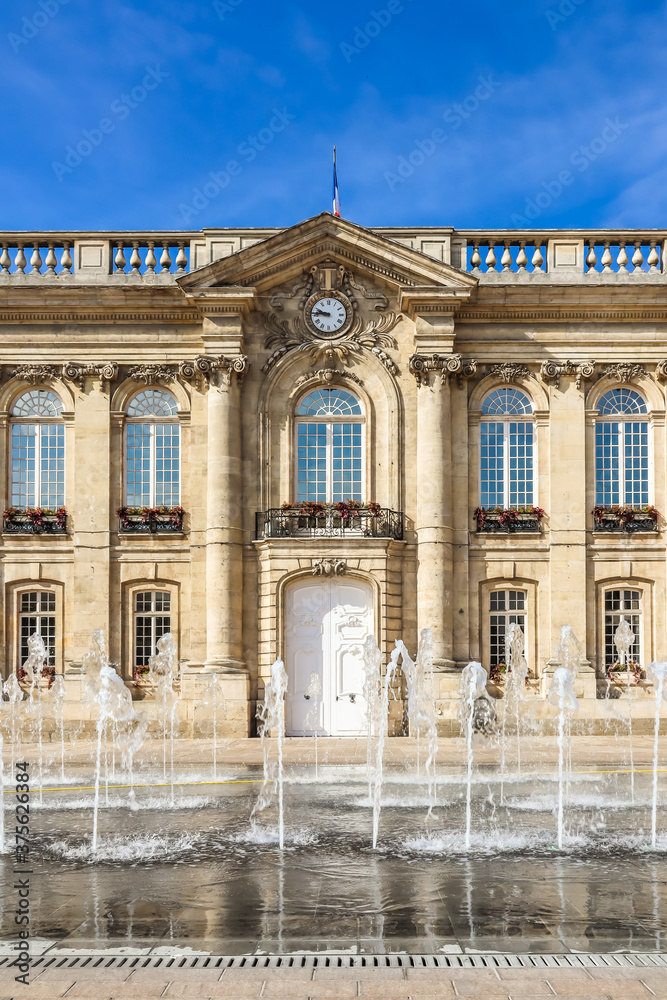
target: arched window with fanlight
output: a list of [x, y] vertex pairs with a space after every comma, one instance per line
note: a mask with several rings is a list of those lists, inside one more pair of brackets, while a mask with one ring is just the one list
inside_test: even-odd
[[309, 392], [298, 404], [296, 410], [296, 492], [298, 501], [338, 502], [346, 499], [363, 500], [364, 480], [364, 413], [359, 399], [349, 391], [339, 388], [318, 388]]
[[126, 442], [126, 501], [128, 507], [171, 507], [180, 505], [180, 428], [178, 420], [178, 408], [175, 398], [169, 393], [161, 389], [145, 389], [133, 396], [127, 408]]
[[22, 509], [35, 507], [56, 509], [65, 506], [65, 427], [62, 419], [63, 405], [59, 397], [50, 390], [34, 388], [24, 392], [16, 399], [10, 411], [11, 429], [11, 465], [10, 506]]
[[600, 399], [596, 424], [596, 504], [602, 506], [627, 505], [639, 507], [649, 504], [649, 429], [646, 403], [640, 394], [629, 388], [619, 387], [607, 391]]
[[504, 387], [496, 389], [487, 395], [482, 405], [480, 452], [481, 506], [485, 508], [501, 507], [506, 509], [534, 505], [534, 440], [533, 405], [527, 395], [517, 388]]

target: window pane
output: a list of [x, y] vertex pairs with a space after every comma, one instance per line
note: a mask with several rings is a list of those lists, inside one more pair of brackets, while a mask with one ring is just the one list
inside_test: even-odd
[[36, 506], [36, 456], [38, 437], [38, 430], [36, 425], [28, 424], [13, 424], [12, 429], [12, 471], [11, 502], [12, 506], [23, 507]]
[[56, 509], [64, 505], [65, 465], [65, 429], [63, 425], [53, 424], [44, 424], [39, 428], [40, 450], [40, 495], [39, 502], [42, 507], [48, 507]]
[[625, 503], [638, 507], [648, 504], [648, 424], [644, 422], [627, 422], [624, 426]]
[[127, 424], [127, 442], [126, 465], [127, 486], [126, 501], [128, 506], [150, 506], [150, 424]]
[[333, 482], [332, 501], [337, 502], [347, 499], [362, 500], [362, 424], [333, 424]]
[[485, 507], [504, 506], [503, 481], [504, 437], [504, 427], [502, 423], [494, 423], [482, 422], [481, 427], [481, 506]]
[[640, 614], [606, 613], [605, 618], [605, 664], [608, 668], [619, 660], [614, 638], [616, 630], [624, 618], [628, 621], [635, 635], [635, 640], [630, 649], [630, 659], [637, 664], [641, 664]]
[[178, 506], [180, 501], [180, 427], [175, 424], [157, 424], [155, 428], [156, 443], [155, 448], [155, 502], [157, 506]]
[[508, 427], [509, 433], [509, 503], [510, 507], [533, 505], [533, 423], [510, 422]]
[[620, 488], [619, 484], [620, 454], [620, 427], [619, 423], [599, 422], [596, 425], [596, 504], [607, 506], [619, 504]]
[[305, 500], [326, 502], [327, 468], [326, 443], [327, 439], [327, 424], [323, 423], [303, 423], [298, 425], [297, 432], [297, 474], [298, 478], [297, 489], [297, 499], [301, 501]]

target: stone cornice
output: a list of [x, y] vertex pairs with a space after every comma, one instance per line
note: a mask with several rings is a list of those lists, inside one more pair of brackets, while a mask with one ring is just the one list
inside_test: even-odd
[[201, 316], [176, 285], [163, 288], [150, 287], [106, 286], [95, 288], [72, 285], [65, 287], [27, 285], [19, 287], [0, 286], [0, 324], [19, 323], [66, 323], [80, 325], [84, 323], [201, 323]]
[[417, 315], [428, 315], [453, 316], [471, 299], [474, 289], [453, 288], [426, 286], [415, 287], [409, 288], [401, 288], [399, 292], [399, 309], [413, 319]]
[[246, 316], [257, 308], [258, 304], [256, 290], [252, 287], [231, 286], [222, 287], [185, 290], [186, 298], [195, 305], [199, 313], [204, 316], [227, 315]]

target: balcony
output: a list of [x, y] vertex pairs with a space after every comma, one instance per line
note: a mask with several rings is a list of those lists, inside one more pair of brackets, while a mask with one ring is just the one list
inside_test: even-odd
[[658, 526], [659, 512], [652, 506], [646, 506], [639, 508], [634, 508], [626, 506], [610, 507], [597, 506], [593, 511], [594, 519], [594, 528], [595, 532], [616, 533], [657, 532]]
[[3, 515], [3, 534], [38, 535], [44, 534], [51, 535], [64, 535], [68, 534], [67, 521], [67, 513], [65, 507], [57, 510], [41, 508], [8, 508]]
[[119, 519], [119, 534], [166, 534], [183, 533], [184, 510], [180, 507], [139, 508], [133, 507], [121, 507], [117, 512]]
[[280, 538], [377, 538], [403, 540], [404, 524], [403, 513], [379, 507], [375, 504], [368, 507], [352, 511], [346, 515], [334, 510], [328, 509], [313, 513], [304, 513], [302, 509], [276, 508], [256, 513], [256, 527], [255, 536], [257, 540]]
[[473, 513], [477, 526], [477, 533], [499, 533], [503, 534], [516, 533], [538, 533], [542, 531], [541, 523], [545, 513], [541, 508], [531, 507], [512, 509], [493, 508], [487, 509], [480, 507]]

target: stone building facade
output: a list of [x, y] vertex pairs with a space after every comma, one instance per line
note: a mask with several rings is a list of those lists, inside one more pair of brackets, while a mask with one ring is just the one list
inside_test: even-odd
[[[0, 259], [0, 481], [6, 497], [0, 563], [3, 604], [0, 651], [3, 678], [22, 667], [28, 633], [40, 630], [49, 647], [49, 665], [64, 673], [72, 703], [80, 697], [80, 665], [94, 629], [105, 630], [112, 661], [141, 697], [141, 671], [163, 630], [173, 632], [182, 658], [181, 694], [185, 718], [192, 720], [209, 674], [219, 674], [227, 703], [226, 733], [248, 735], [274, 658], [284, 657], [290, 681], [286, 708], [288, 733], [306, 733], [307, 686], [314, 671], [322, 678], [322, 731], [343, 735], [363, 730], [360, 646], [374, 632], [386, 660], [398, 636], [414, 651], [422, 628], [433, 629], [437, 701], [445, 730], [456, 715], [460, 669], [479, 658], [501, 692], [505, 629], [514, 620], [525, 632], [532, 708], [547, 713], [545, 696], [561, 626], [570, 623], [586, 652], [578, 686], [587, 716], [602, 717], [614, 660], [613, 630], [625, 615], [637, 634], [632, 656], [639, 669], [667, 655], [665, 552], [665, 386], [667, 375], [665, 233], [471, 233], [446, 228], [369, 230], [325, 214], [286, 230], [207, 230], [192, 233], [4, 234]], [[648, 684], [636, 685], [650, 709]]]

